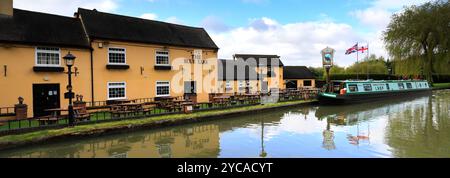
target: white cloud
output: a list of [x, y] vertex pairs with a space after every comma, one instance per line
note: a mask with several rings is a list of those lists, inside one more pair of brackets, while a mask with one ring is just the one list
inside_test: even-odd
[[224, 23], [221, 19], [215, 16], [208, 16], [202, 20], [201, 25], [203, 27], [209, 31], [218, 32], [224, 32], [229, 30], [230, 28], [229, 26]]
[[179, 24], [183, 25], [185, 23], [176, 17], [174, 16], [171, 17], [169, 17], [164, 20], [166, 22], [175, 24]]
[[383, 9], [371, 8], [367, 8], [369, 9], [362, 10], [358, 10], [350, 12], [350, 14], [358, 19], [360, 23], [364, 25], [368, 25], [376, 29], [383, 29], [388, 25], [390, 21], [390, 17], [391, 17], [393, 13]]
[[26, 0], [14, 0], [14, 7], [20, 9], [36, 11], [40, 12], [56, 14], [68, 16], [73, 16], [74, 12], [76, 12], [78, 7], [86, 8], [91, 9], [96, 9], [100, 11], [108, 12], [112, 12], [116, 10], [119, 6], [118, 0], [79, 0], [75, 1], [59, 0], [32, 0], [34, 1]]
[[394, 13], [400, 13], [405, 6], [418, 5], [425, 3], [428, 0], [413, 0], [415, 1], [407, 0], [374, 0], [368, 8], [360, 10], [355, 10], [350, 12], [349, 14], [354, 17], [358, 20], [360, 24], [366, 27], [370, 27], [371, 29], [369, 33], [365, 34], [365, 39], [370, 43], [370, 47], [371, 53], [387, 57], [388, 55], [384, 47], [384, 43], [382, 39], [383, 32], [390, 23], [391, 17]]
[[146, 19], [151, 20], [155, 20], [159, 17], [155, 14], [153, 13], [144, 13], [146, 14], [143, 14], [139, 17]]
[[221, 49], [218, 57], [228, 59], [234, 54], [239, 53], [276, 54], [281, 56], [283, 61], [287, 65], [296, 65], [317, 66], [321, 66], [321, 56], [320, 51], [328, 46], [337, 49], [336, 62], [340, 65], [348, 65], [356, 61], [353, 56], [344, 56], [346, 50], [357, 42], [368, 41], [374, 35], [366, 34], [358, 34], [350, 25], [342, 23], [337, 23], [326, 21], [319, 21], [303, 22], [287, 24], [279, 24], [276, 20], [265, 17], [251, 20], [249, 26], [232, 29], [226, 32], [217, 33], [215, 32], [210, 32], [213, 39]]

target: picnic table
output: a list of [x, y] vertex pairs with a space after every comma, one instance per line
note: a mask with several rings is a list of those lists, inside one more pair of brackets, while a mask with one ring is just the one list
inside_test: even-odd
[[231, 97], [232, 96], [228, 96], [224, 95], [222, 96], [217, 96], [213, 98], [213, 102], [214, 104], [223, 105], [228, 105], [230, 103]]
[[113, 117], [117, 116], [119, 117], [123, 115], [127, 116], [130, 115], [135, 115], [139, 113], [140, 112], [144, 112], [144, 107], [142, 107], [146, 104], [142, 103], [133, 103], [129, 102], [131, 103], [125, 103], [114, 105], [113, 105], [110, 107], [111, 113]]
[[181, 97], [162, 97], [158, 99], [160, 100], [156, 102], [156, 106], [159, 108], [170, 111], [175, 111], [180, 110], [181, 112], [182, 107], [182, 103], [186, 101], [179, 98]]

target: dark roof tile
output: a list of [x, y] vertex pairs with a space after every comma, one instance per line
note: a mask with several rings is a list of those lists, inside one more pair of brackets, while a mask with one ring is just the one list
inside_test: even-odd
[[246, 61], [250, 60], [248, 59], [254, 59], [256, 63], [257, 64], [251, 64], [249, 65], [268, 66], [276, 65], [280, 67], [284, 66], [284, 65], [280, 59], [280, 56], [276, 55], [270, 55], [252, 54], [235, 54], [234, 57], [236, 59], [242, 59]]
[[34, 45], [63, 46], [72, 47], [89, 48], [89, 44], [79, 19], [75, 18], [55, 15], [28, 11], [18, 9], [14, 9], [13, 16], [0, 16], [0, 42], [7, 43], [29, 44]]
[[285, 66], [283, 69], [283, 78], [286, 79], [314, 79], [315, 77], [314, 75], [307, 67], [303, 66]]
[[217, 46], [208, 34], [203, 28], [197, 28], [173, 24], [150, 20], [113, 14], [105, 13], [94, 10], [90, 10], [79, 8], [78, 13], [82, 18], [88, 34], [92, 38], [97, 39], [114, 40], [130, 42], [148, 43], [152, 44], [169, 45], [187, 47], [193, 47], [211, 49], [218, 49]]

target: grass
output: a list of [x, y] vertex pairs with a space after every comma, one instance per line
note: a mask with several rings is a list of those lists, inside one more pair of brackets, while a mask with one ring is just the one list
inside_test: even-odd
[[434, 83], [433, 86], [434, 89], [450, 89], [450, 83]]
[[49, 130], [45, 130], [22, 134], [16, 135], [11, 135], [0, 137], [0, 145], [11, 145], [21, 143], [28, 143], [41, 141], [50, 138], [61, 136], [65, 136], [85, 134], [103, 130], [108, 129], [120, 128], [129, 127], [135, 127], [159, 122], [164, 121], [174, 121], [192, 119], [206, 117], [211, 117], [220, 116], [226, 114], [263, 109], [286, 106], [297, 104], [312, 102], [310, 101], [292, 101], [290, 102], [277, 103], [271, 104], [250, 106], [244, 107], [235, 108], [219, 110], [203, 111], [197, 112], [190, 114], [183, 114], [165, 115], [148, 118], [131, 120], [126, 120], [111, 122], [77, 126], [68, 128]]

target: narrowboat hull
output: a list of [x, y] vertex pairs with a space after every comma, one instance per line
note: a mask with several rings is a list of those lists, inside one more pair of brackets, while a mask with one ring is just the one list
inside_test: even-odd
[[325, 93], [321, 93], [318, 95], [318, 99], [320, 104], [338, 105], [347, 104], [354, 104], [366, 102], [371, 102], [383, 100], [387, 100], [393, 98], [409, 98], [413, 97], [429, 95], [433, 93], [431, 89], [419, 89], [417, 90], [394, 91], [390, 92], [376, 92], [364, 94], [359, 94], [361, 93], [356, 94], [336, 95], [334, 96], [330, 94]]

